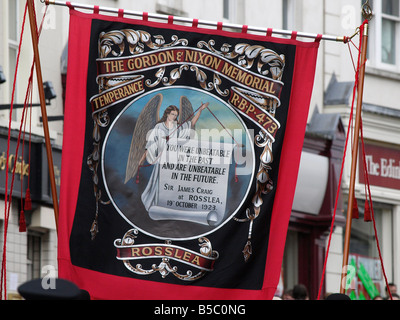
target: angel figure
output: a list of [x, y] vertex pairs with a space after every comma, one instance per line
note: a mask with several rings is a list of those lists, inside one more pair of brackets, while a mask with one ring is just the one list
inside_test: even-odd
[[149, 211], [150, 207], [157, 204], [158, 200], [159, 162], [161, 154], [171, 139], [190, 139], [190, 134], [202, 112], [209, 104], [203, 104], [199, 107], [198, 112], [194, 112], [191, 104], [187, 97], [183, 96], [180, 99], [180, 109], [173, 105], [169, 106], [165, 111], [161, 119], [159, 117], [160, 108], [163, 98], [162, 94], [156, 94], [146, 105], [141, 112], [137, 120], [133, 134], [126, 167], [125, 184], [132, 178], [135, 177], [139, 169], [143, 164], [145, 160], [154, 167], [147, 185], [141, 196], [142, 201], [147, 211]]

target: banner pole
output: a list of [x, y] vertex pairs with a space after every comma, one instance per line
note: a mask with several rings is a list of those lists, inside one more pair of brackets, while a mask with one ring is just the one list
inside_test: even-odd
[[34, 0], [27, 0], [30, 23], [31, 35], [34, 54], [34, 60], [35, 64], [41, 110], [43, 127], [49, 171], [50, 180], [52, 197], [53, 201], [54, 213], [56, 228], [58, 234], [58, 200], [55, 179], [52, 151], [49, 132], [45, 97], [43, 84], [42, 75], [39, 52], [38, 45], [38, 41], [37, 24], [35, 15], [34, 10]]
[[340, 288], [340, 293], [344, 294], [346, 289], [346, 281], [349, 251], [351, 231], [352, 221], [352, 215], [353, 201], [357, 201], [354, 197], [355, 184], [355, 180], [357, 165], [359, 138], [361, 118], [365, 72], [365, 67], [368, 39], [368, 22], [365, 22], [362, 37], [361, 55], [360, 66], [360, 70], [357, 91], [357, 102], [353, 143], [351, 167], [350, 180], [348, 199], [346, 223], [345, 236], [343, 254], [342, 274]]
[[[313, 39], [318, 39], [346, 43], [353, 37], [329, 35], [325, 35], [302, 32], [296, 32], [297, 37]], [[54, 5], [87, 10], [94, 10], [95, 6], [93, 5], [84, 4], [67, 1], [51, 0], [39, 0], [46, 5]], [[290, 36], [294, 33], [292, 30], [270, 29], [271, 34], [277, 34], [283, 36]], [[164, 14], [146, 13], [148, 18], [158, 19], [167, 21], [171, 17]], [[144, 12], [133, 11], [129, 10], [123, 10], [123, 15], [134, 16], [141, 18], [143, 17]], [[217, 27], [219, 22], [203, 20], [197, 20], [198, 25], [204, 25], [210, 27]], [[173, 21], [183, 23], [193, 23], [193, 19], [185, 17], [173, 16]], [[268, 32], [269, 29], [252, 26], [247, 26], [247, 31], [259, 32], [264, 34]], [[99, 12], [104, 12], [118, 14], [119, 10], [115, 8], [105, 7], [98, 6]], [[223, 23], [223, 27], [242, 31], [243, 25], [227, 23]]]

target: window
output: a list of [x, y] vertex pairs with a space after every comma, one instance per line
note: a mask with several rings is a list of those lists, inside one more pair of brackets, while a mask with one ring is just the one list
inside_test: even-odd
[[223, 0], [223, 18], [229, 20], [229, 0]]
[[292, 30], [294, 25], [294, 4], [293, 0], [283, 0], [282, 5], [282, 29], [287, 30]]
[[234, 22], [235, 22], [236, 13], [235, 8], [236, 10], [236, 0], [223, 0], [223, 18], [225, 21]]
[[[350, 244], [350, 252], [353, 254], [359, 254], [367, 257], [374, 258], [379, 258], [378, 254], [375, 235], [372, 223], [368, 223], [364, 221], [363, 216], [363, 205], [365, 204], [360, 201], [358, 204], [358, 206], [360, 213], [360, 219], [352, 219], [352, 228]], [[377, 226], [378, 238], [381, 238], [382, 230], [382, 212], [378, 208], [374, 208], [374, 214]]]
[[182, 5], [182, 0], [157, 0], [156, 5], [156, 12], [160, 14], [176, 16], [180, 16], [183, 17], [188, 15], [182, 10], [183, 3]]
[[399, 15], [399, 0], [386, 0], [382, 2], [382, 54], [381, 56], [382, 62], [394, 65], [396, 64], [398, 57], [397, 43], [398, 41], [396, 35], [398, 32], [400, 18]]
[[33, 279], [40, 278], [41, 274], [41, 235], [33, 232], [29, 232], [28, 236], [27, 245], [27, 280], [31, 280]]
[[370, 52], [369, 56], [370, 62], [373, 67], [395, 72], [400, 72], [400, 0], [373, 0], [371, 4], [374, 16], [370, 24], [370, 28], [369, 37], [370, 35], [369, 48]]

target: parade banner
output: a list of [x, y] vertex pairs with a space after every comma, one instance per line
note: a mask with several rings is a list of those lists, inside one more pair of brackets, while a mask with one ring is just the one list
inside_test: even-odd
[[162, 23], [85, 13], [70, 9], [69, 49], [60, 199], [59, 242], [59, 276], [74, 282], [96, 299], [271, 299], [278, 285], [287, 230], [294, 193], [314, 78], [319, 41], [301, 42], [295, 39], [279, 39], [266, 35], [256, 35], [173, 24], [173, 18], [167, 23]]

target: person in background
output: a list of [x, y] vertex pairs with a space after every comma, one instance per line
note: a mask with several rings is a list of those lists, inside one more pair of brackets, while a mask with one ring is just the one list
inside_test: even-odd
[[289, 290], [285, 290], [282, 296], [282, 300], [294, 300], [293, 295], [293, 290], [291, 289]]
[[302, 284], [297, 284], [299, 285], [295, 285], [293, 289], [293, 296], [294, 300], [309, 300], [309, 297], [307, 287]]
[[326, 295], [324, 300], [351, 300], [350, 297], [345, 294], [339, 293], [328, 293], [330, 294]]
[[[397, 288], [396, 284], [392, 283], [390, 283], [388, 284], [390, 291], [391, 295], [392, 294], [393, 299], [395, 299], [395, 297], [393, 295], [397, 295]], [[389, 300], [390, 300], [390, 296], [388, 290], [387, 286], [386, 288], [385, 286], [386, 299]]]

